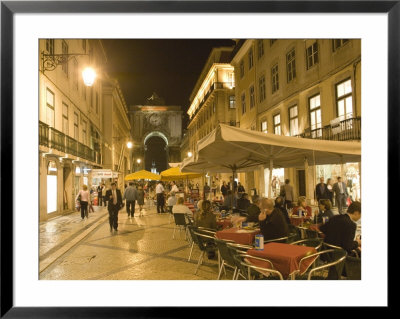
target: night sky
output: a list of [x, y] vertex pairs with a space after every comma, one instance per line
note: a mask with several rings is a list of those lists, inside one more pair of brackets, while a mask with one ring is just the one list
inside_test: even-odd
[[109, 59], [107, 69], [110, 75], [118, 79], [126, 101], [128, 105], [145, 104], [147, 99], [155, 92], [165, 100], [166, 105], [180, 105], [185, 114], [189, 106], [189, 97], [209, 55], [213, 47], [224, 46], [233, 46], [235, 42], [229, 39], [201, 39], [197, 40], [183, 39], [147, 39], [119, 40], [102, 40]]

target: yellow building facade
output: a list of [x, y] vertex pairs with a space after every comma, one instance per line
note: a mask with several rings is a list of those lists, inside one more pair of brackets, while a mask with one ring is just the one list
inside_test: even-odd
[[[237, 104], [237, 120], [243, 128], [302, 138], [314, 138], [332, 140], [361, 140], [361, 40], [353, 39], [252, 39], [239, 41], [231, 63], [235, 68], [235, 92]], [[349, 184], [353, 199], [360, 199], [360, 163], [345, 163], [341, 165], [329, 165], [284, 169], [274, 169], [270, 179], [268, 166], [261, 166], [253, 172], [239, 175], [239, 179], [248, 189], [256, 188], [262, 196], [277, 196], [279, 189], [270, 189], [270, 182], [275, 176], [282, 184], [284, 179], [289, 178], [295, 190], [295, 196], [304, 195], [313, 202], [314, 196], [314, 188], [320, 177], [331, 178], [336, 182], [336, 177], [340, 176]]]
[[[103, 82], [106, 76], [102, 68], [107, 61], [106, 53], [100, 40], [76, 39], [39, 39], [39, 46], [39, 193], [39, 203], [40, 221], [44, 221], [51, 217], [72, 212], [75, 208], [75, 198], [83, 184], [92, 187], [92, 169], [102, 169], [105, 162], [104, 155], [104, 126], [107, 109], [105, 105], [103, 90]], [[84, 84], [82, 77], [82, 71], [89, 66], [96, 70], [98, 76], [90, 87]]]

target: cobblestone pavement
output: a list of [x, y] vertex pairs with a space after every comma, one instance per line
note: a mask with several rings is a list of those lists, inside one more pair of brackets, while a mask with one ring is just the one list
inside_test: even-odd
[[[195, 245], [192, 255], [191, 262], [187, 262], [190, 250], [189, 242], [185, 240], [184, 232], [176, 231], [175, 239], [172, 238], [174, 227], [173, 219], [167, 214], [157, 215], [155, 207], [146, 207], [145, 215], [140, 218], [137, 206], [134, 218], [128, 218], [124, 207], [119, 213], [118, 232], [110, 233], [107, 210], [103, 207], [95, 207], [95, 212], [89, 214], [89, 219], [82, 221], [79, 212], [56, 218], [40, 225], [40, 279], [45, 280], [148, 280], [216, 280], [218, 272], [218, 261], [205, 258], [196, 275], [194, 275], [200, 251]], [[232, 279], [232, 272], [227, 269], [227, 277], [222, 276], [222, 279]]]

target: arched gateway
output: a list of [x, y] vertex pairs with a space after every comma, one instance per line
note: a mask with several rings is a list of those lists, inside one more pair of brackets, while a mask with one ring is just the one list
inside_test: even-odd
[[[129, 106], [129, 115], [134, 143], [134, 147], [132, 152], [136, 170], [139, 169], [145, 169], [150, 170], [152, 161], [155, 161], [158, 173], [167, 168], [169, 162], [180, 162], [180, 147], [182, 136], [182, 112], [180, 106], [167, 106], [163, 100], [154, 93], [151, 97], [147, 99], [147, 105], [133, 105]], [[137, 164], [137, 159], [141, 159], [141, 165]]]

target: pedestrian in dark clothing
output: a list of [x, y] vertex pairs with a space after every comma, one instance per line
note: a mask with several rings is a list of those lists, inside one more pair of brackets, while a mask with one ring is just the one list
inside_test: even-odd
[[118, 230], [118, 213], [119, 211], [123, 206], [121, 191], [117, 189], [117, 185], [114, 181], [112, 184], [111, 182], [111, 189], [107, 190], [106, 195], [106, 196], [108, 203], [109, 221], [110, 227], [110, 231], [111, 233], [113, 229], [116, 231]]
[[280, 210], [285, 219], [288, 225], [289, 223], [290, 225], [290, 219], [286, 207], [285, 209], [285, 205], [283, 197], [279, 196], [275, 199], [275, 208]]

